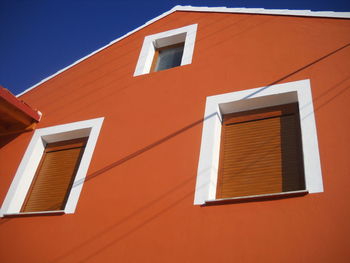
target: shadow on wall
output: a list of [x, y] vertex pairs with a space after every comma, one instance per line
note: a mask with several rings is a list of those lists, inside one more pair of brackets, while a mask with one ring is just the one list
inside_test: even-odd
[[[98, 233], [93, 235], [82, 242], [74, 246], [62, 254], [52, 259], [51, 263], [63, 261], [75, 253], [79, 253], [78, 250], [82, 249], [97, 239], [105, 237], [109, 233], [118, 227], [134, 218], [141, 213], [149, 210], [166, 197], [182, 189], [189, 184], [194, 184], [195, 176], [191, 175], [191, 177], [183, 181], [169, 190], [160, 195], [156, 198], [144, 204], [128, 215], [118, 220], [113, 224], [105, 228]], [[100, 244], [94, 251], [81, 253], [84, 257], [78, 262], [84, 262], [91, 259], [122, 240], [132, 234], [170, 210], [175, 207], [188, 198], [193, 197], [194, 190], [187, 193], [179, 195], [174, 202], [169, 203], [162, 208], [154, 209], [156, 211], [151, 211], [151, 215], [144, 220], [136, 224], [125, 231], [118, 231], [115, 237], [112, 241], [108, 241], [103, 245]], [[105, 167], [87, 176], [85, 181], [88, 181], [126, 162], [169, 140], [182, 133], [202, 123], [205, 119], [200, 119], [187, 126], [129, 155], [121, 159], [116, 161]], [[277, 80], [265, 87], [260, 90], [262, 90], [280, 82], [326, 58], [350, 45], [350, 43], [340, 48], [291, 73]], [[347, 90], [350, 87], [346, 87], [318, 107], [315, 111], [326, 105]], [[6, 218], [1, 221], [2, 225], [10, 220], [15, 220], [15, 218]], [[316, 100], [332, 90], [333, 86], [331, 88], [319, 96]], [[337, 84], [337, 86], [350, 78], [348, 77]], [[215, 116], [215, 115], [206, 117], [209, 118]], [[247, 99], [252, 96], [247, 96]]]
[[0, 149], [9, 143], [13, 140], [17, 138], [20, 134], [16, 133], [18, 134], [14, 134], [8, 135], [0, 136]]
[[347, 44], [325, 55], [302, 67], [286, 75], [262, 88], [255, 92], [245, 97], [244, 99], [247, 99], [257, 94], [266, 89], [267, 89], [273, 85], [277, 84], [298, 73], [306, 69], [323, 60], [346, 48], [350, 46], [350, 43], [347, 43]]
[[[145, 204], [141, 207], [122, 219], [119, 220], [114, 224], [106, 228], [102, 231], [86, 240], [80, 244], [72, 248], [65, 253], [52, 260], [51, 263], [55, 263], [67, 258], [78, 250], [88, 245], [96, 239], [105, 235], [120, 225], [127, 220], [129, 220], [138, 214], [148, 209], [164, 198], [164, 197], [173, 193], [189, 184], [195, 178], [189, 178], [163, 194], [157, 198]], [[159, 211], [144, 221], [136, 225], [128, 231], [123, 234], [121, 234], [113, 240], [98, 248], [93, 252], [87, 255], [79, 262], [84, 262], [99, 254], [108, 248], [116, 244], [120, 241], [154, 220], [177, 205], [186, 198], [193, 197], [194, 190], [181, 196], [174, 202]], [[95, 177], [143, 153], [152, 148], [201, 123], [204, 120], [200, 120], [187, 126], [140, 150], [103, 168], [96, 172], [88, 175], [88, 181]], [[310, 63], [291, 73], [284, 76], [261, 89], [262, 90], [280, 82], [308, 68], [334, 54], [342, 50], [350, 45], [350, 43]], [[336, 98], [350, 88], [350, 87], [346, 87], [338, 92], [315, 109], [316, 113], [320, 108], [325, 106]], [[315, 101], [329, 93], [350, 78], [349, 76], [335, 85], [335, 87], [331, 87], [317, 98], [314, 98]], [[245, 98], [247, 99], [253, 95], [253, 94]]]
[[181, 129], [145, 147], [111, 164], [89, 175], [84, 179], [86, 180], [79, 181], [74, 184], [73, 187], [82, 183], [90, 180], [111, 169], [124, 163], [125, 162], [130, 160], [136, 157], [145, 152], [150, 150], [155, 147], [163, 143], [192, 128], [200, 124], [205, 120], [206, 120], [218, 114], [212, 114], [203, 119], [198, 120], [189, 125], [188, 125]]

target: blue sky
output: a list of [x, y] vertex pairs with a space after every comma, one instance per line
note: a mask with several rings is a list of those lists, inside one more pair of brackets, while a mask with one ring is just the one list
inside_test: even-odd
[[149, 20], [167, 11], [176, 5], [209, 6], [219, 6], [276, 9], [306, 9], [318, 11], [350, 11], [350, 0], [279, 0], [228, 0], [224, 1], [218, 0], [205, 1], [183, 0], [174, 1], [170, 0], [64, 0], [57, 1], [43, 0], [0, 0], [0, 84], [15, 94], [19, 93], [106, 44], [143, 24]]

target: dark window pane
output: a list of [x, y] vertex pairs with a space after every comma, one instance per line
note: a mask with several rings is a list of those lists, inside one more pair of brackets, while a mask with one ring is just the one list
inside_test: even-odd
[[166, 48], [159, 50], [159, 54], [157, 63], [155, 69], [155, 71], [159, 71], [179, 66], [181, 65], [182, 56], [183, 54], [184, 44], [180, 45], [178, 45], [174, 47]]

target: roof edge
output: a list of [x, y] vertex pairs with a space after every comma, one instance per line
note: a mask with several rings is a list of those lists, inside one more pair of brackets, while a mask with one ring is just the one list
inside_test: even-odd
[[7, 89], [1, 86], [0, 87], [0, 98], [4, 100], [5, 101], [13, 107], [18, 110], [32, 119], [36, 122], [39, 122], [41, 118], [42, 114], [41, 112], [32, 108], [27, 104], [23, 101], [17, 98]]
[[298, 16], [316, 17], [335, 18], [350, 18], [350, 12], [345, 12], [323, 11], [300, 10], [282, 9], [275, 9], [253, 8], [238, 8], [216, 7], [204, 7], [182, 6], [176, 6], [172, 9], [176, 8], [176, 11], [188, 11], [207, 12], [211, 12], [234, 13], [239, 13], [258, 14], [275, 15]]
[[174, 7], [168, 11], [148, 21], [144, 24], [131, 31], [112, 41], [106, 45], [100, 48], [85, 56], [53, 74], [46, 78], [40, 81], [22, 92], [16, 95], [16, 97], [19, 97], [23, 95], [36, 87], [53, 78], [59, 74], [67, 70], [81, 62], [86, 59], [107, 48], [117, 42], [142, 29], [147, 26], [176, 11], [176, 7], [178, 6]]
[[37, 83], [20, 93], [15, 96], [19, 97], [23, 95], [38, 86], [51, 79], [81, 62], [90, 57], [116, 43], [134, 33], [176, 11], [210, 12], [233, 13], [256, 14], [274, 15], [297, 16], [315, 17], [336, 18], [350, 18], [350, 12], [317, 11], [305, 10], [274, 9], [252, 8], [238, 8], [216, 7], [206, 7], [184, 6], [177, 5], [168, 11], [148, 21], [144, 24], [131, 31], [116, 39], [104, 46], [85, 56], [53, 74]]

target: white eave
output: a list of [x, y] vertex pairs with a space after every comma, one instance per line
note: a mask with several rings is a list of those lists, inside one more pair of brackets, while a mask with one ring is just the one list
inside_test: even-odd
[[233, 13], [237, 13], [258, 14], [275, 15], [298, 16], [317, 17], [340, 18], [350, 18], [350, 12], [344, 12], [322, 11], [300, 10], [278, 9], [251, 8], [237, 8], [215, 7], [203, 7], [181, 6], [176, 6], [171, 10], [175, 9], [175, 11], [185, 11], [208, 12], [212, 12]]
[[245, 14], [258, 14], [273, 15], [296, 16], [316, 17], [333, 18], [343, 18], [350, 19], [350, 12], [344, 12], [322, 11], [300, 10], [278, 9], [249, 8], [238, 8], [216, 7], [204, 7], [182, 6], [177, 5], [172, 8], [172, 9], [150, 20], [144, 24], [137, 28], [116, 39], [112, 41], [108, 44], [95, 51], [80, 59], [74, 62], [68, 66], [48, 77], [44, 79], [17, 95], [18, 97], [33, 89], [43, 83], [51, 79], [66, 70], [74, 66], [84, 60], [108, 47], [117, 42], [140, 30], [149, 25], [177, 11], [204, 12], [234, 13]]

